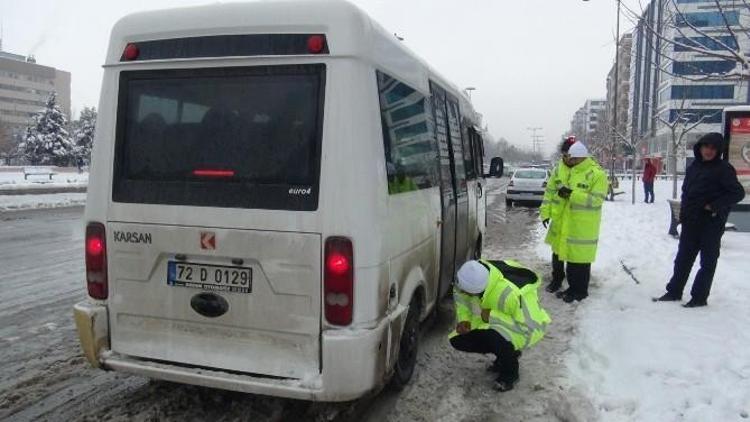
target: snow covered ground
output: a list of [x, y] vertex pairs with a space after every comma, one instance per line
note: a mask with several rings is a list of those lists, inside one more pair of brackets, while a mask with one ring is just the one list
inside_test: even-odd
[[[630, 205], [630, 184], [620, 184], [629, 193], [605, 205], [598, 260], [594, 265], [591, 295], [576, 311], [580, 323], [564, 362], [571, 386], [589, 396], [596, 410], [598, 420], [615, 421], [723, 421], [746, 420], [750, 417], [750, 294], [748, 250], [750, 246], [750, 233], [727, 232], [724, 237], [722, 251], [708, 308], [685, 309], [676, 303], [653, 303], [650, 297], [661, 295], [670, 277], [678, 241], [667, 235], [670, 214], [666, 199], [671, 190], [670, 182], [657, 182], [656, 191], [658, 202], [644, 205], [639, 183], [636, 205]], [[541, 257], [549, 257], [549, 249], [540, 239], [536, 248]], [[622, 263], [632, 269], [640, 284], [636, 283], [622, 268]], [[685, 299], [689, 299], [691, 279], [686, 290]]]
[[61, 187], [88, 186], [88, 172], [78, 173], [74, 171], [66, 171], [52, 168], [57, 174], [53, 175], [51, 182], [48, 176], [44, 175], [35, 175], [29, 176], [27, 181], [24, 178], [23, 167], [7, 168], [0, 167], [0, 190], [6, 190], [17, 189], [21, 190], [28, 189], [32, 189], [38, 187], [42, 188]]
[[52, 168], [56, 172], [50, 181], [48, 176], [34, 175], [25, 180], [22, 167], [9, 168], [0, 166], [0, 212], [27, 209], [64, 207], [81, 205], [85, 204], [85, 193], [77, 192], [68, 192], [68, 188], [80, 190], [84, 190], [88, 183], [88, 173], [78, 173], [74, 170]]
[[30, 209], [78, 206], [84, 205], [86, 200], [86, 193], [55, 193], [53, 194], [10, 195], [0, 195], [0, 212], [5, 211], [10, 211]]

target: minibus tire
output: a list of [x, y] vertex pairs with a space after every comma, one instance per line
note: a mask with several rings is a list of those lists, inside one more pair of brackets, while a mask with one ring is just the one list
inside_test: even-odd
[[419, 335], [421, 307], [421, 303], [416, 293], [410, 302], [409, 309], [403, 331], [401, 335], [398, 359], [395, 364], [394, 371], [391, 381], [391, 386], [397, 391], [401, 391], [409, 382], [413, 375], [416, 365], [419, 346]]
[[509, 199], [506, 199], [505, 202], [506, 203], [506, 207], [512, 207], [513, 203], [513, 201]]

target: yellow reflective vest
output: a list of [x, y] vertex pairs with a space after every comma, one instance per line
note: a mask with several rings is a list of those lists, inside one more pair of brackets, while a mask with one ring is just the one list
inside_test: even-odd
[[[480, 261], [490, 269], [490, 273], [487, 288], [481, 297], [467, 295], [456, 288], [455, 295], [457, 322], [469, 321], [472, 329], [492, 329], [498, 332], [518, 350], [530, 347], [542, 339], [551, 320], [546, 311], [540, 306], [538, 298], [538, 289], [541, 283], [539, 276], [529, 269], [514, 261], [484, 261]], [[490, 310], [489, 321], [485, 323], [481, 317], [482, 308]], [[454, 330], [450, 337], [458, 335]]]
[[[561, 261], [576, 263], [591, 263], [595, 261], [600, 229], [602, 206], [605, 200], [609, 185], [606, 174], [591, 157], [571, 168], [560, 163], [548, 185], [544, 199], [547, 203], [542, 205], [547, 207], [542, 213], [542, 219], [550, 218], [550, 223], [545, 242], [550, 245], [553, 251]], [[557, 191], [564, 185], [573, 191], [567, 200], [557, 195]]]
[[548, 219], [553, 220], [559, 218], [562, 210], [563, 200], [556, 194], [560, 188], [566, 185], [570, 175], [570, 169], [561, 159], [553, 170], [547, 184], [542, 204], [540, 208], [540, 216], [542, 220]]

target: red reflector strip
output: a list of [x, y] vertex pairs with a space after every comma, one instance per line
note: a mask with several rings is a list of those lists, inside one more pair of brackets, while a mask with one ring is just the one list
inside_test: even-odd
[[234, 177], [236, 171], [230, 170], [225, 170], [203, 169], [197, 169], [192, 172], [194, 176], [203, 177]]

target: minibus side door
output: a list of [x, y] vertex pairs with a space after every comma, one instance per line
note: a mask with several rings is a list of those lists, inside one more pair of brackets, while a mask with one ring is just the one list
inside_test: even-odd
[[448, 94], [447, 99], [449, 131], [452, 149], [452, 162], [454, 170], [454, 177], [456, 189], [456, 231], [455, 262], [456, 268], [465, 262], [468, 250], [469, 226], [469, 198], [467, 182], [467, 172], [466, 172], [462, 142], [460, 122], [460, 115], [458, 102]]
[[448, 114], [445, 91], [438, 84], [431, 83], [432, 102], [438, 151], [442, 216], [441, 220], [440, 255], [439, 297], [444, 296], [451, 287], [455, 271], [456, 241], [456, 201], [453, 162], [453, 155], [449, 137]]

